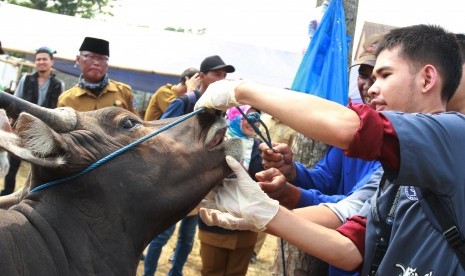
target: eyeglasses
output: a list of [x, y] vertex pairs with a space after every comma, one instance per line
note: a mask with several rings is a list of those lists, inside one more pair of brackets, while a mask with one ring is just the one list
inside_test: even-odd
[[86, 54], [82, 54], [80, 55], [83, 60], [83, 61], [88, 62], [93, 62], [98, 61], [100, 63], [108, 63], [109, 58], [106, 56], [98, 55]]

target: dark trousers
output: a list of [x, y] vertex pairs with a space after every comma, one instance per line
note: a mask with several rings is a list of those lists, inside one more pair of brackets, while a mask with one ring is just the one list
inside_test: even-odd
[[9, 163], [10, 165], [9, 170], [7, 174], [4, 179], [4, 188], [0, 195], [6, 195], [10, 194], [14, 192], [16, 179], [16, 175], [19, 169], [21, 163], [21, 159], [19, 159], [11, 155], [9, 155]]

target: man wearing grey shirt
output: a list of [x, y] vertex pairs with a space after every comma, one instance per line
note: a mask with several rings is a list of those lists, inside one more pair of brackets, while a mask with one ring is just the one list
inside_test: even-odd
[[[26, 74], [21, 78], [15, 91], [14, 95], [20, 98], [47, 108], [56, 108], [59, 95], [64, 91], [64, 82], [56, 77], [52, 71], [54, 51], [47, 47], [41, 47], [34, 52], [36, 71], [31, 74]], [[4, 181], [4, 190], [0, 191], [0, 195], [7, 195], [12, 193], [15, 187], [16, 175], [21, 163], [20, 159], [18, 159], [10, 155], [9, 158], [10, 167]]]

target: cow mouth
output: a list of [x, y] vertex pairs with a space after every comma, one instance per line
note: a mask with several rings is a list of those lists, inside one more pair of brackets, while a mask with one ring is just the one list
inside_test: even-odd
[[224, 140], [224, 137], [226, 132], [226, 128], [219, 128], [221, 129], [217, 129], [212, 137], [208, 141], [206, 145], [207, 150], [211, 150], [223, 144]]
[[224, 138], [227, 128], [223, 127], [224, 128], [218, 128], [215, 132], [211, 139], [208, 139], [207, 148], [209, 150], [224, 149], [224, 153], [234, 158], [239, 161], [242, 159], [242, 155], [243, 147], [241, 138], [236, 137], [232, 137], [226, 140], [226, 142]]

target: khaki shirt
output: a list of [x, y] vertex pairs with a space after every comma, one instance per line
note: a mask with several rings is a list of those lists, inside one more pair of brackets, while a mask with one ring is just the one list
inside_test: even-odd
[[58, 107], [70, 107], [78, 111], [90, 111], [106, 107], [117, 106], [125, 109], [139, 115], [135, 109], [134, 104], [134, 96], [131, 87], [123, 83], [110, 80], [108, 84], [101, 92], [98, 96], [85, 89], [81, 88], [77, 85], [63, 92], [58, 99]]
[[172, 101], [177, 98], [176, 86], [171, 84], [166, 84], [158, 89], [152, 96], [149, 102], [145, 115], [144, 119], [145, 121], [158, 120], [166, 110]]

